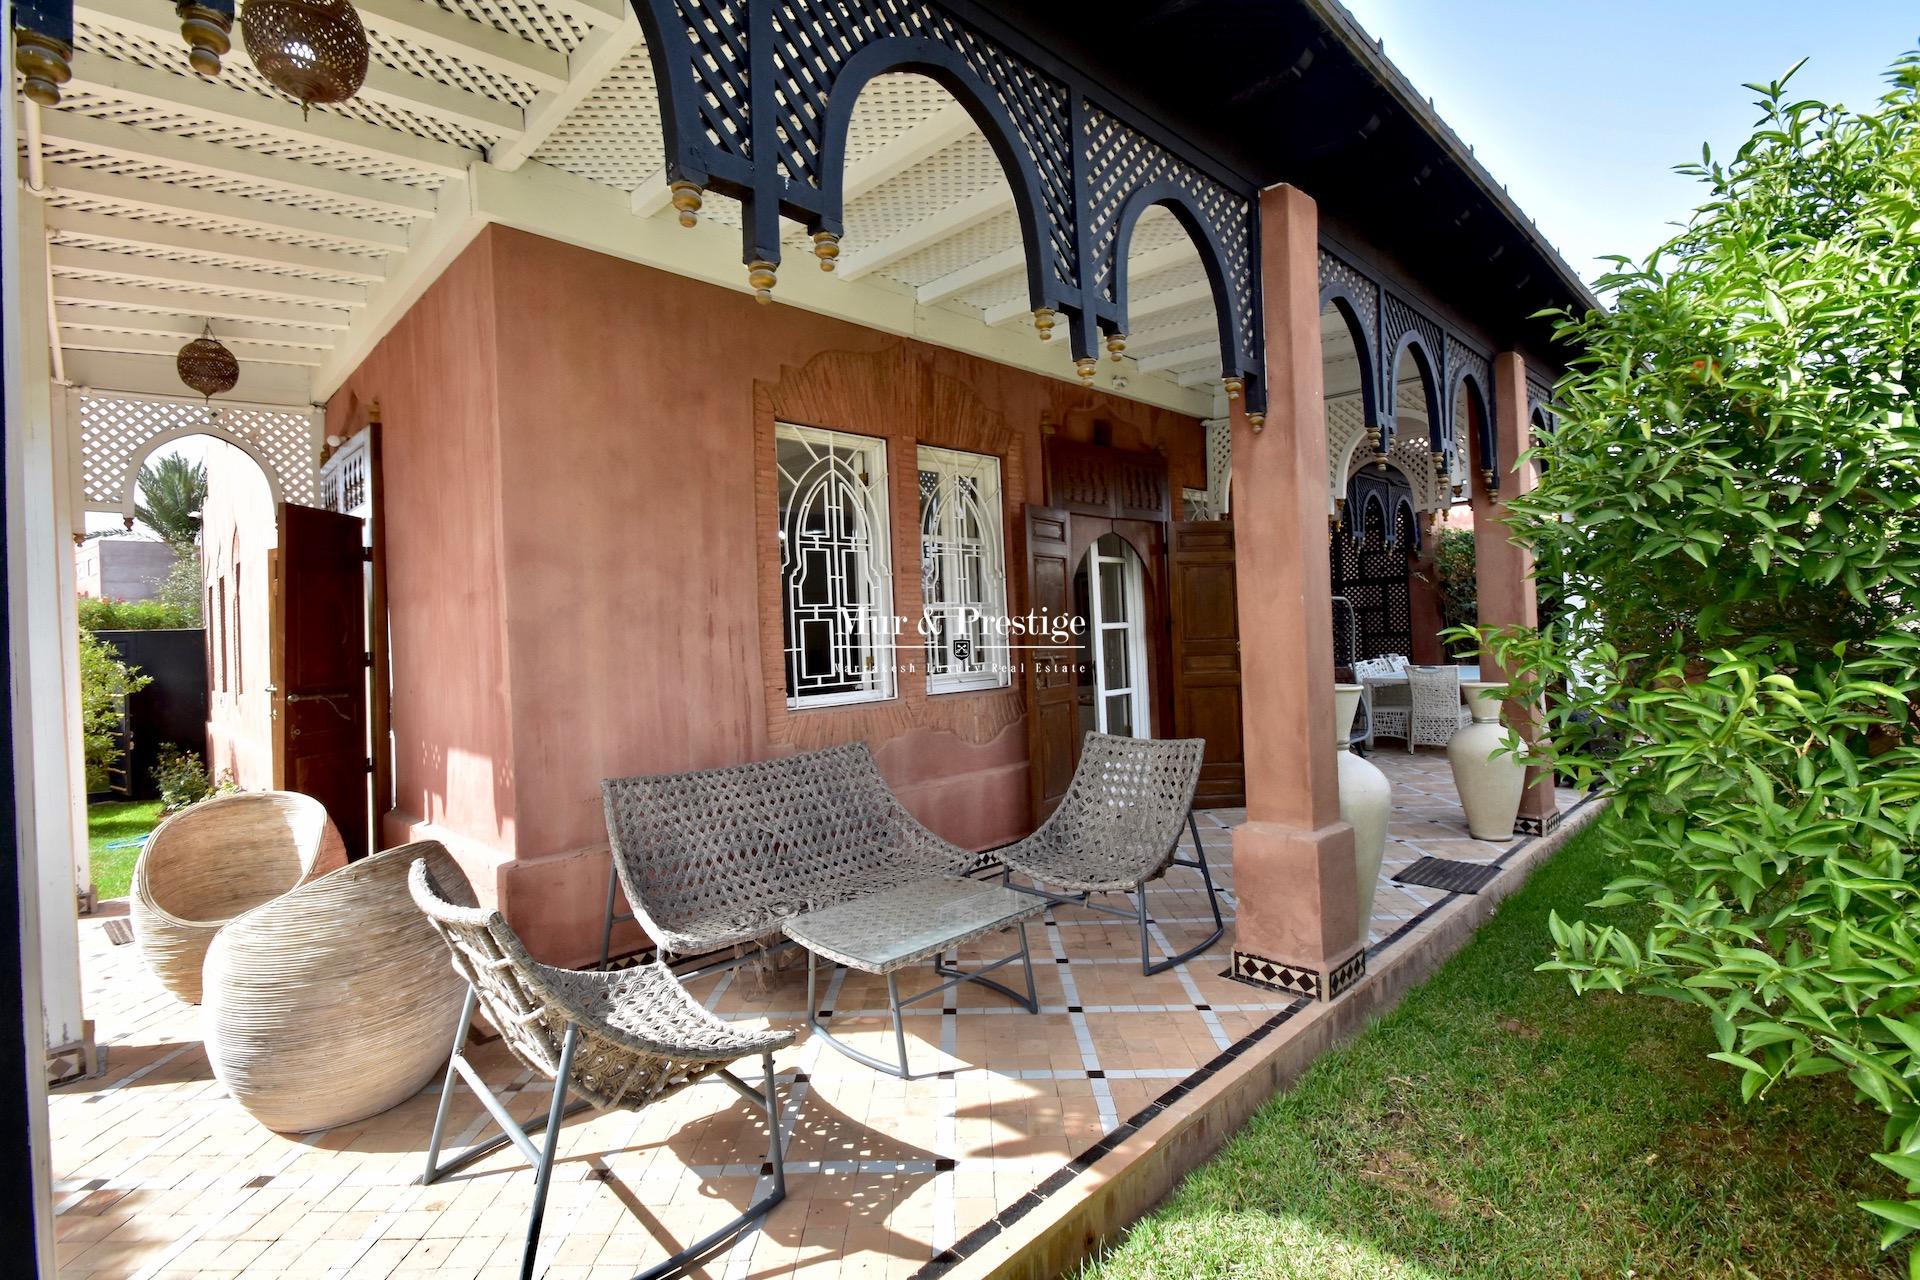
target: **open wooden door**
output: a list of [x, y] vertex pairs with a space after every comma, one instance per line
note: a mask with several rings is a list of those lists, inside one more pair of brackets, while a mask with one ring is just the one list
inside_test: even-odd
[[[1076, 766], [1081, 737], [1077, 670], [1080, 654], [1077, 641], [1054, 647], [1042, 636], [1025, 638], [1030, 647], [1025, 652], [1030, 796], [1035, 826], [1052, 812], [1066, 792]], [[1073, 588], [1074, 569], [1070, 517], [1065, 511], [1029, 505], [1026, 510], [1028, 609], [1031, 615], [1068, 619], [1076, 615]]]
[[369, 854], [369, 769], [366, 702], [368, 659], [364, 613], [365, 590], [362, 521], [355, 517], [282, 502], [279, 508], [279, 542], [273, 609], [273, 659], [274, 771], [276, 788], [307, 794], [322, 803], [338, 829], [351, 859]]
[[1172, 641], [1174, 736], [1204, 738], [1207, 744], [1195, 804], [1205, 807], [1237, 807], [1245, 805], [1245, 790], [1240, 657], [1233, 530], [1231, 521], [1173, 522], [1169, 550]]

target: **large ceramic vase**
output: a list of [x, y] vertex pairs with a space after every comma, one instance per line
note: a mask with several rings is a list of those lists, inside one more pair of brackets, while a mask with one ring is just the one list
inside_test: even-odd
[[1391, 786], [1381, 770], [1348, 749], [1353, 724], [1362, 694], [1362, 686], [1335, 684], [1336, 749], [1341, 819], [1349, 824], [1354, 830], [1359, 917], [1363, 939], [1369, 926], [1384, 853], [1391, 802]]
[[1513, 829], [1524, 788], [1525, 770], [1511, 753], [1499, 751], [1508, 741], [1508, 731], [1500, 722], [1501, 701], [1495, 692], [1505, 686], [1496, 682], [1462, 682], [1473, 721], [1455, 734], [1446, 748], [1455, 784], [1473, 838], [1501, 842], [1513, 838]]

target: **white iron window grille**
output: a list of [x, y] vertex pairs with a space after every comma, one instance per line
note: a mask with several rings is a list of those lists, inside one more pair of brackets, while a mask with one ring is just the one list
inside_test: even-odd
[[917, 450], [922, 560], [923, 624], [926, 632], [928, 692], [939, 693], [1006, 686], [1009, 679], [1003, 628], [1006, 604], [1000, 461], [992, 456], [922, 446]]
[[895, 695], [895, 621], [893, 617], [885, 445], [875, 438], [777, 423], [776, 448], [787, 705], [791, 707], [832, 705], [886, 699]]

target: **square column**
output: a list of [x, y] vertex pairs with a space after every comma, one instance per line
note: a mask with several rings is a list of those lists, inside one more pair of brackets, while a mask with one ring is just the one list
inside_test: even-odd
[[1268, 410], [1264, 430], [1253, 430], [1239, 401], [1233, 402], [1232, 476], [1248, 821], [1234, 832], [1233, 852], [1238, 911], [1233, 962], [1236, 977], [1329, 1000], [1365, 973], [1364, 922], [1360, 921], [1352, 828], [1340, 819], [1334, 733], [1331, 586], [1326, 546], [1326, 440], [1319, 298], [1317, 207], [1303, 192], [1283, 184], [1261, 196], [1260, 228]]
[[[1476, 532], [1476, 575], [1479, 623], [1483, 626], [1537, 627], [1539, 619], [1533, 557], [1529, 549], [1512, 538], [1503, 524], [1508, 499], [1533, 491], [1538, 482], [1538, 468], [1533, 461], [1513, 462], [1532, 444], [1525, 360], [1515, 351], [1496, 354], [1493, 370], [1493, 393], [1499, 493], [1477, 496], [1473, 506]], [[1529, 766], [1515, 830], [1523, 834], [1542, 835], [1558, 821], [1551, 771]], [[1537, 709], [1511, 701], [1505, 707], [1506, 722], [1532, 743], [1538, 728]], [[1484, 677], [1504, 680], [1511, 677], [1488, 652], [1480, 657]]]

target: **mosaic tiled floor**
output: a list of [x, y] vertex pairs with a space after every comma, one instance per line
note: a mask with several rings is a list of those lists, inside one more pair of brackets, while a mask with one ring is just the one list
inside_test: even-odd
[[[1232, 935], [1195, 960], [1149, 979], [1139, 972], [1133, 923], [1068, 907], [1031, 927], [1042, 1011], [1034, 1016], [969, 983], [906, 1013], [915, 1079], [904, 1083], [855, 1064], [803, 1031], [804, 965], [764, 974], [741, 969], [699, 980], [692, 989], [724, 1016], [802, 1027], [800, 1041], [780, 1056], [789, 1198], [753, 1233], [694, 1273], [719, 1277], [936, 1275], [1058, 1184], [1158, 1098], [1252, 1034], [1281, 1034], [1291, 1000], [1222, 978]], [[107, 1053], [104, 1075], [57, 1090], [52, 1100], [60, 1274], [69, 1279], [442, 1277], [516, 1276], [533, 1176], [511, 1147], [432, 1187], [417, 1186], [438, 1085], [390, 1112], [344, 1128], [293, 1139], [259, 1128], [212, 1078], [198, 1039], [197, 1012], [165, 995], [129, 946], [112, 946], [100, 917], [81, 922], [88, 1009]], [[541, 1272], [550, 1280], [624, 1279], [731, 1217], [755, 1193], [767, 1144], [763, 1119], [728, 1089], [702, 1084], [640, 1113], [585, 1114], [566, 1124], [547, 1214]], [[1375, 944], [1390, 943], [1445, 893], [1391, 883], [1390, 874], [1425, 854], [1487, 863], [1509, 849], [1468, 838], [1443, 753], [1376, 753], [1394, 785], [1396, 809], [1371, 931]], [[840, 971], [822, 993], [837, 1034], [882, 1057], [891, 1051], [882, 980]], [[1156, 945], [1183, 947], [1204, 934], [1205, 900], [1194, 871], [1177, 871], [1150, 891]], [[523, 1071], [496, 1040], [472, 1056], [518, 1114], [545, 1113], [548, 1083]], [[1244, 815], [1216, 810], [1201, 817], [1202, 837], [1231, 913], [1231, 829]], [[480, 1105], [461, 1088], [451, 1131], [461, 1142], [485, 1131]], [[961, 958], [1005, 954], [1004, 937], [969, 946]], [[1373, 967], [1394, 964], [1395, 946], [1378, 947]]]

